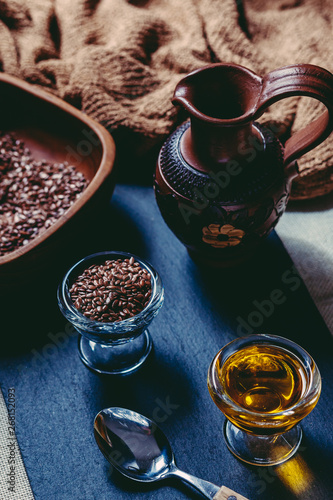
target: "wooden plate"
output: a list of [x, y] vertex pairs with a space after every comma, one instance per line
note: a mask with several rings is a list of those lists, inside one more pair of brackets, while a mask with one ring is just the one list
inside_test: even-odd
[[82, 221], [99, 209], [105, 200], [110, 198], [114, 187], [113, 172], [115, 156], [115, 143], [106, 129], [77, 109], [45, 91], [9, 75], [0, 74], [0, 131], [14, 132], [16, 137], [23, 140], [36, 160], [45, 159], [51, 162], [67, 162], [75, 166], [89, 180], [89, 184], [81, 195], [69, 209], [51, 227], [24, 246], [0, 258], [0, 294], [5, 293], [23, 283], [29, 283], [30, 279], [35, 279], [46, 265], [50, 265], [52, 258], [68, 247], [81, 229]]

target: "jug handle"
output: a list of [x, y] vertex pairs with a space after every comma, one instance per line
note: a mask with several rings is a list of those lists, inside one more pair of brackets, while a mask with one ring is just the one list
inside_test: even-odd
[[290, 137], [286, 142], [285, 147], [284, 163], [286, 166], [318, 145], [328, 137], [333, 128], [333, 75], [328, 71], [318, 66], [307, 64], [299, 64], [283, 67], [275, 70], [267, 74], [263, 79], [262, 90], [257, 105], [257, 109], [255, 114], [255, 118], [261, 116], [267, 107], [281, 99], [294, 96], [308, 96], [316, 99], [322, 102], [326, 106], [327, 110], [316, 119]]

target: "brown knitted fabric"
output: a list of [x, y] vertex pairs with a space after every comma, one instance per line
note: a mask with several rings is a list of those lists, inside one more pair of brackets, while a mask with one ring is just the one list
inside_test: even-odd
[[[240, 63], [262, 75], [280, 66], [302, 62], [316, 64], [333, 71], [333, 5], [332, 0], [71, 0], [0, 0], [0, 68], [4, 71], [46, 88], [78, 107], [99, 121], [115, 135], [119, 151], [132, 150], [133, 156], [143, 154], [168, 134], [179, 118], [170, 101], [175, 85], [183, 75], [196, 68], [217, 61]], [[294, 183], [293, 198], [315, 197], [333, 190], [333, 137], [299, 161], [301, 174]], [[298, 129], [319, 111], [315, 101], [303, 98], [292, 98], [276, 103], [264, 116], [264, 121], [273, 121], [288, 133]]]

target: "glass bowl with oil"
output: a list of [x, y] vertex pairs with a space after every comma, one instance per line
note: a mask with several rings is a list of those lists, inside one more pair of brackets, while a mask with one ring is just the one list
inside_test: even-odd
[[274, 335], [262, 334], [235, 339], [219, 351], [211, 363], [208, 373], [208, 388], [213, 401], [226, 417], [224, 436], [229, 450], [245, 462], [257, 465], [274, 465], [284, 462], [295, 454], [301, 442], [302, 432], [299, 422], [311, 412], [318, 401], [321, 390], [321, 377], [317, 366], [311, 356], [299, 345], [288, 339]]

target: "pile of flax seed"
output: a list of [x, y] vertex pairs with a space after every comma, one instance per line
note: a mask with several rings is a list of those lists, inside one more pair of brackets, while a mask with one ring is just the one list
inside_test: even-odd
[[130, 259], [126, 259], [106, 260], [103, 264], [90, 266], [77, 278], [69, 290], [71, 298], [76, 308], [84, 315], [90, 319], [102, 322], [115, 322], [130, 318], [136, 315], [144, 309], [148, 304], [151, 298], [152, 289], [150, 273], [131, 257]]
[[83, 174], [67, 163], [50, 163], [44, 160], [36, 161], [29, 150], [22, 141], [15, 138], [12, 134], [0, 132], [0, 256], [5, 255], [25, 245], [31, 240], [42, 233], [58, 220], [80, 195], [88, 183]]

